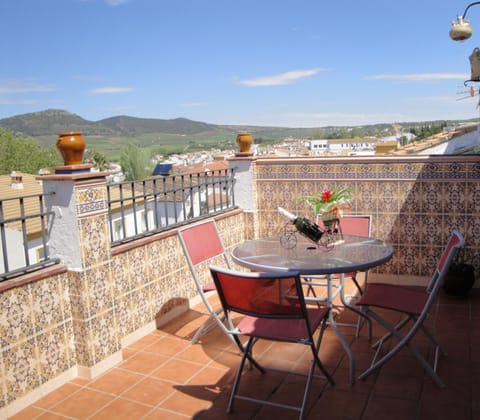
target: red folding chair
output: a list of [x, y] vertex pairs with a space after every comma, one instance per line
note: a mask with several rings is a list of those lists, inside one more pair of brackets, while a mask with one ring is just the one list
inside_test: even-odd
[[[326, 324], [329, 308], [316, 306], [307, 308], [302, 288], [302, 284], [298, 272], [266, 273], [248, 273], [232, 271], [212, 266], [210, 268], [227, 320], [228, 332], [243, 350], [240, 365], [235, 378], [227, 410], [228, 413], [232, 411], [235, 398], [300, 411], [300, 419], [303, 417], [312, 379], [314, 375], [317, 366], [329, 383], [333, 385], [334, 381], [319, 359], [318, 353]], [[238, 393], [239, 386], [246, 360], [263, 374], [267, 370], [273, 370], [260, 365], [254, 358], [252, 352], [254, 345], [259, 339], [296, 343], [309, 346], [312, 354], [313, 360], [308, 373], [302, 403], [300, 407], [249, 397]], [[232, 316], [235, 312], [244, 315], [235, 325]], [[245, 336], [249, 337], [246, 345], [242, 347], [239, 336]], [[317, 340], [313, 339], [314, 331], [320, 329]]]
[[[367, 237], [371, 236], [372, 215], [345, 215], [340, 220], [340, 230], [342, 234], [348, 234]], [[360, 295], [362, 294], [367, 281], [368, 272], [365, 272], [364, 288], [362, 288], [359, 283], [357, 278], [358, 272], [352, 272], [350, 273], [345, 273], [344, 276], [351, 278], [355, 285]]]
[[[364, 293], [356, 304], [363, 308], [367, 316], [373, 318], [387, 330], [387, 334], [377, 341], [373, 346], [376, 350], [371, 366], [360, 375], [359, 379], [364, 379], [379, 369], [390, 360], [404, 348], [408, 348], [419, 361], [426, 371], [439, 386], [444, 388], [445, 384], [436, 372], [439, 354], [446, 354], [431, 332], [426, 328], [425, 323], [435, 299], [438, 294], [453, 259], [459, 248], [464, 245], [464, 238], [458, 231], [454, 230], [442, 255], [435, 271], [430, 281], [424, 291], [405, 286], [379, 283], [369, 283]], [[413, 344], [412, 340], [420, 330], [434, 346], [434, 355], [433, 366], [429, 363]], [[401, 313], [405, 316], [397, 325], [393, 325], [372, 308], [381, 308]], [[397, 337], [398, 341], [387, 353], [377, 360], [383, 345], [393, 337]], [[404, 334], [402, 330], [409, 324], [412, 326]]]
[[214, 309], [209, 301], [209, 297], [216, 292], [215, 285], [211, 278], [208, 266], [211, 264], [222, 265], [230, 269], [230, 264], [225, 249], [214, 220], [207, 220], [196, 224], [189, 225], [178, 230], [178, 235], [198, 292], [201, 298], [209, 312], [209, 317], [193, 336], [191, 342], [194, 343], [204, 334], [216, 325], [223, 325], [224, 318], [222, 308]]

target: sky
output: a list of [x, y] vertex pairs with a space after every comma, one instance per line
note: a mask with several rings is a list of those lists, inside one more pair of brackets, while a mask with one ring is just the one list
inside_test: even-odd
[[48, 109], [62, 109], [92, 121], [122, 115], [145, 118], [173, 119], [181, 117], [213, 124], [300, 127], [346, 126], [445, 119], [469, 119], [479, 117], [478, 95], [470, 96], [470, 84], [463, 85], [470, 75], [469, 55], [480, 42], [480, 6], [470, 8], [467, 15], [475, 31], [471, 39], [455, 43], [448, 36], [452, 21], [464, 12], [468, 2], [449, 0], [358, 1], [286, 0], [0, 0], [0, 119]]

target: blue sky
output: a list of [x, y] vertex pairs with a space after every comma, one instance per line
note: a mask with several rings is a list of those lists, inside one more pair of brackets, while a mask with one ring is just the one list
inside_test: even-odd
[[470, 77], [469, 55], [480, 42], [480, 6], [471, 8], [467, 14], [475, 31], [472, 38], [462, 43], [453, 42], [448, 35], [452, 20], [462, 14], [468, 2], [445, 0], [360, 1], [282, 0], [0, 0], [0, 118], [53, 108], [63, 109], [94, 121], [117, 115], [166, 119], [182, 117], [214, 124], [240, 124], [294, 127], [320, 127], [328, 125], [357, 125], [441, 119], [465, 119], [479, 117], [478, 96], [472, 98], [462, 82]]

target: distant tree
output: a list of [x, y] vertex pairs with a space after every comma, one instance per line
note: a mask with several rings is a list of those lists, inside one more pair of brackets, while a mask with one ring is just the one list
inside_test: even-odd
[[124, 173], [126, 180], [132, 181], [144, 179], [152, 174], [153, 170], [153, 164], [149, 150], [140, 148], [132, 144], [128, 144], [122, 151], [120, 159], [120, 164], [122, 168], [122, 172]]
[[37, 174], [40, 169], [45, 168], [50, 168], [62, 164], [62, 160], [55, 146], [51, 146], [47, 148], [42, 148], [33, 138], [24, 137], [7, 130], [0, 128], [0, 174], [8, 174], [14, 171], [18, 171], [33, 174]]

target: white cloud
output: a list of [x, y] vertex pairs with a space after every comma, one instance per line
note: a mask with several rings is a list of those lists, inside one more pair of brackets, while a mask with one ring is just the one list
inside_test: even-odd
[[129, 1], [127, 0], [106, 0], [106, 3], [112, 6], [116, 6], [127, 3]]
[[4, 106], [5, 105], [33, 105], [37, 103], [36, 101], [28, 99], [4, 99], [0, 98], [0, 105]]
[[0, 82], [0, 94], [17, 94], [37, 92], [48, 92], [56, 90], [53, 86], [38, 84], [29, 82], [13, 81], [8, 81], [6, 82]]
[[92, 89], [88, 92], [91, 94], [95, 94], [93, 95], [100, 94], [110, 94], [123, 93], [127, 93], [133, 91], [133, 89], [132, 88], [124, 87], [101, 87], [103, 88], [98, 88]]
[[275, 75], [260, 77], [252, 79], [244, 80], [239, 81], [239, 84], [246, 86], [250, 86], [254, 87], [259, 86], [269, 86], [284, 85], [293, 83], [299, 80], [304, 78], [313, 76], [317, 74], [322, 71], [325, 71], [325, 69], [315, 68], [316, 69], [299, 70], [295, 70]]
[[191, 103], [186, 103], [178, 104], [182, 107], [199, 107], [204, 106], [208, 104], [207, 102], [189, 102]]
[[386, 74], [370, 75], [365, 77], [365, 79], [370, 80], [386, 80], [409, 81], [424, 81], [447, 80], [463, 80], [469, 77], [465, 74], [461, 73], [420, 73], [416, 74]]

